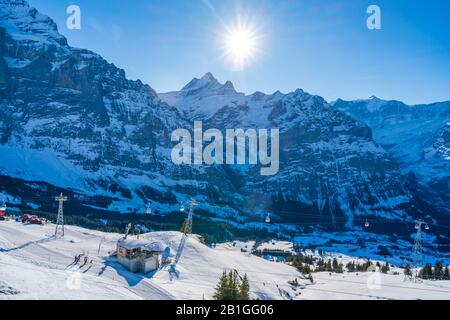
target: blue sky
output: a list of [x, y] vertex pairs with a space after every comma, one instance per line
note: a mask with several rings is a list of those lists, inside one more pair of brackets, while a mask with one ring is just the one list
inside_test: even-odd
[[[160, 92], [178, 90], [194, 77], [199, 77], [209, 71], [222, 82], [231, 79], [238, 91], [249, 93], [256, 91], [271, 93], [277, 90], [288, 92], [299, 88], [322, 96], [328, 100], [366, 98], [375, 95], [384, 99], [396, 99], [411, 103], [422, 103], [450, 100], [450, 0], [371, 0], [240, 0], [29, 0], [30, 4], [53, 18], [72, 46], [87, 48], [96, 52], [126, 71], [128, 78], [141, 80]], [[239, 15], [258, 29], [260, 49], [254, 60], [241, 71], [233, 70], [228, 60], [222, 57], [221, 37], [226, 25], [234, 25]], [[82, 30], [69, 30], [65, 27], [66, 7], [71, 4], [78, 4], [82, 11]], [[366, 26], [366, 9], [371, 4], [380, 5], [382, 12], [382, 30], [368, 30]]]

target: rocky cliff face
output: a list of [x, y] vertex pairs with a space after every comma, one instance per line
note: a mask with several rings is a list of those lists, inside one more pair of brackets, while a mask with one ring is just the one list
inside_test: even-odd
[[[127, 80], [124, 72], [93, 52], [68, 46], [65, 38], [58, 34], [56, 26], [51, 19], [39, 13], [22, 1], [4, 1], [0, 11], [0, 40], [1, 56], [0, 61], [1, 97], [0, 122], [2, 147], [6, 157], [2, 160], [4, 174], [16, 176], [20, 178], [47, 181], [69, 188], [92, 194], [101, 193], [117, 198], [119, 202], [132, 202], [126, 207], [119, 204], [108, 209], [121, 211], [129, 207], [145, 207], [147, 201], [160, 201], [161, 210], [177, 205], [175, 191], [184, 191], [188, 195], [193, 180], [202, 185], [204, 173], [196, 168], [176, 168], [170, 165], [171, 131], [188, 125], [175, 108], [160, 102], [152, 88], [140, 82]], [[212, 179], [218, 174], [213, 168], [209, 173]], [[220, 186], [223, 179], [217, 179]], [[182, 177], [184, 182], [177, 183]], [[168, 191], [169, 186], [174, 188]]]
[[343, 112], [367, 124], [373, 129], [375, 141], [381, 144], [391, 153], [400, 167], [402, 174], [408, 177], [409, 183], [413, 184], [415, 189], [420, 190], [426, 200], [440, 211], [450, 213], [449, 208], [450, 199], [449, 195], [450, 187], [450, 158], [449, 154], [450, 144], [449, 128], [450, 124], [450, 102], [444, 102], [427, 105], [418, 105], [410, 106], [398, 101], [386, 101], [373, 97], [368, 100], [347, 101], [339, 100], [333, 103], [334, 108]]
[[326, 227], [337, 227], [360, 228], [365, 218], [405, 220], [421, 213], [414, 204], [414, 196], [399, 178], [399, 169], [387, 151], [373, 140], [370, 127], [334, 109], [321, 97], [308, 94], [300, 90], [285, 95], [279, 92], [269, 95], [258, 92], [248, 96], [235, 91], [233, 85], [229, 82], [221, 85], [210, 73], [199, 79], [194, 79], [180, 91], [160, 94], [162, 100], [178, 108], [187, 119], [203, 120], [204, 127], [221, 129], [232, 128], [279, 128], [281, 133], [280, 140], [280, 172], [272, 177], [261, 177], [256, 167], [237, 168], [230, 173], [232, 180], [237, 182], [246, 206], [253, 212], [264, 212], [269, 210], [275, 214], [275, 220], [297, 224], [319, 221]]
[[[237, 92], [231, 82], [221, 84], [210, 74], [191, 81], [182, 91], [158, 95], [152, 88], [138, 81], [129, 81], [123, 71], [96, 54], [87, 50], [70, 47], [51, 19], [18, 0], [0, 0], [0, 127], [1, 175], [24, 180], [27, 187], [36, 186], [36, 194], [46, 193], [39, 183], [50, 184], [76, 193], [77, 198], [87, 212], [92, 208], [118, 212], [143, 211], [147, 203], [151, 203], [154, 210], [165, 213], [177, 210], [179, 202], [195, 196], [207, 218], [236, 224], [242, 228], [268, 227], [282, 232], [293, 233], [317, 226], [331, 230], [361, 229], [366, 218], [403, 224], [416, 216], [434, 215], [403, 182], [396, 163], [385, 149], [374, 141], [368, 126], [333, 108], [323, 98], [298, 90], [288, 94], [276, 93], [269, 95], [258, 92], [248, 96]], [[280, 173], [270, 177], [261, 176], [259, 166], [175, 166], [170, 159], [172, 130], [192, 127], [194, 119], [203, 121], [204, 129], [249, 128], [280, 128]], [[16, 206], [39, 205], [38, 196], [10, 194]], [[271, 212], [275, 226], [267, 226], [261, 221], [267, 212]], [[383, 233], [389, 232], [381, 222], [373, 231]], [[3, 185], [3, 193], [9, 190]]]

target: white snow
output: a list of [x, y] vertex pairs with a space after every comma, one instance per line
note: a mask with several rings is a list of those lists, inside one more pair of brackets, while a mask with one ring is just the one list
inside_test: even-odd
[[[304, 278], [292, 267], [280, 262], [271, 262], [242, 251], [242, 247], [252, 249], [254, 242], [241, 242], [218, 244], [214, 249], [202, 244], [197, 236], [190, 236], [187, 241], [175, 273], [171, 273], [168, 265], [164, 266], [154, 274], [142, 275], [130, 273], [108, 255], [114, 250], [117, 241], [123, 235], [89, 230], [73, 226], [66, 226], [66, 234], [64, 239], [53, 239], [54, 225], [24, 225], [18, 222], [0, 222], [0, 299], [178, 299], [211, 299], [216, 285], [221, 274], [224, 270], [236, 269], [242, 275], [246, 273], [249, 277], [251, 298], [272, 299], [450, 299], [450, 281], [426, 281], [419, 283], [405, 282], [402, 274], [396, 275], [392, 273], [401, 270], [393, 268], [390, 274], [382, 274], [378, 272], [342, 274], [314, 273], [314, 284]], [[182, 236], [179, 232], [158, 232], [141, 235], [142, 241], [157, 242], [163, 245], [170, 258], [175, 255]], [[94, 264], [81, 267], [71, 265], [76, 254], [86, 254]], [[324, 258], [338, 257], [344, 263], [351, 260], [351, 257], [328, 253]], [[273, 240], [272, 246], [284, 248], [289, 244]], [[295, 288], [287, 282], [295, 279], [299, 279], [299, 286]]]
[[272, 240], [272, 241], [263, 243], [257, 247], [257, 250], [262, 250], [260, 251], [267, 250], [279, 250], [287, 252], [293, 252], [293, 244], [290, 242], [285, 241], [281, 241]]
[[[212, 249], [202, 244], [196, 236], [188, 237], [181, 259], [176, 268], [177, 276], [171, 277], [168, 266], [164, 267], [155, 274], [146, 276], [130, 273], [111, 258], [108, 253], [114, 250], [117, 241], [122, 235], [95, 231], [67, 225], [65, 239], [53, 239], [54, 225], [39, 226], [22, 224], [17, 222], [0, 222], [0, 281], [20, 292], [16, 295], [0, 295], [0, 299], [184, 299], [202, 299], [204, 294], [206, 299], [211, 299], [220, 276], [224, 270], [237, 269], [241, 274], [248, 273], [252, 286], [252, 294], [263, 299], [277, 299], [281, 298], [275, 283], [288, 288], [287, 281], [301, 275], [294, 268], [286, 265], [272, 263], [255, 256], [235, 250], [220, 248]], [[180, 232], [159, 232], [140, 235], [142, 240], [164, 243], [166, 248], [170, 248], [171, 256], [175, 254], [181, 239]], [[70, 266], [76, 254], [86, 253], [94, 262], [92, 268], [84, 267], [78, 270]], [[80, 281], [80, 288], [76, 286], [78, 277]], [[101, 242], [100, 255], [97, 254]]]

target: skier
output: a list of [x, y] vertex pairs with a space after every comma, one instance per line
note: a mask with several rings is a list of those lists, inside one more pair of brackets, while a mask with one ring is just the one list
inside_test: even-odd
[[88, 258], [86, 255], [84, 259], [84, 264], [87, 264], [88, 260]]

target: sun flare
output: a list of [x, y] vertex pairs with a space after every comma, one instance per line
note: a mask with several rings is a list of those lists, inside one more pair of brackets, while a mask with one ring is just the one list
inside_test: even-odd
[[250, 62], [254, 59], [256, 54], [258, 51], [259, 42], [259, 38], [256, 31], [252, 28], [243, 24], [239, 23], [238, 25], [232, 28], [228, 28], [227, 32], [224, 37], [224, 45], [225, 55], [231, 62], [235, 70], [242, 70], [249, 65]]

